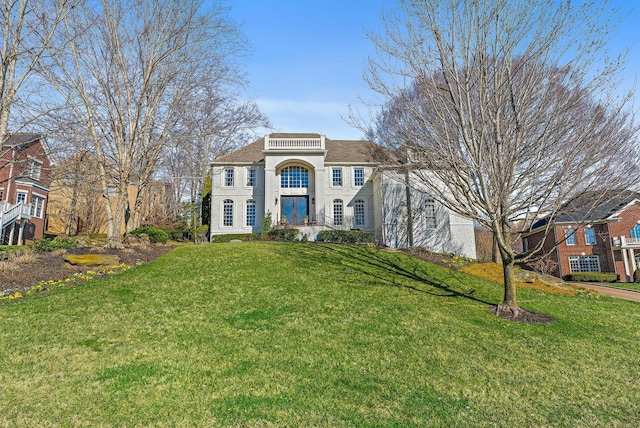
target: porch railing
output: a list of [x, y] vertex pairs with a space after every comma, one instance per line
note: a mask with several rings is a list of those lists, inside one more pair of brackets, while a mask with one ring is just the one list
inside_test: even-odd
[[21, 202], [17, 204], [13, 205], [3, 201], [0, 205], [0, 229], [3, 229], [19, 218], [23, 219], [27, 219], [31, 218], [31, 204], [26, 204]]

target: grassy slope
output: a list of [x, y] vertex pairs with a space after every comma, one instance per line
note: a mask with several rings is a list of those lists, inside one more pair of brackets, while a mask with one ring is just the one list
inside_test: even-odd
[[0, 308], [0, 426], [134, 426], [207, 426], [212, 425], [275, 426], [640, 426], [640, 305], [607, 297], [597, 300], [519, 290], [521, 305], [555, 316], [559, 321], [545, 325], [522, 325], [494, 317], [486, 306], [500, 301], [501, 286], [392, 253], [346, 246], [273, 243], [245, 243], [183, 247], [154, 262], [112, 278]]

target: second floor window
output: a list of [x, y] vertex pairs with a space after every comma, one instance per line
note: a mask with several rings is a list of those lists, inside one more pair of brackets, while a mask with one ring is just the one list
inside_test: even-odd
[[355, 168], [354, 171], [354, 186], [358, 187], [363, 186], [364, 182], [364, 169], [362, 168]]
[[309, 188], [309, 173], [307, 169], [303, 167], [299, 166], [290, 166], [282, 169], [280, 176], [281, 188]]
[[593, 228], [587, 228], [584, 230], [585, 236], [585, 243], [589, 245], [595, 245], [596, 243], [596, 239], [595, 232]]
[[18, 192], [17, 194], [16, 203], [26, 203], [27, 195], [27, 193], [22, 192]]
[[342, 186], [342, 169], [340, 168], [336, 168], [332, 169], [332, 186]]
[[42, 165], [42, 163], [34, 159], [29, 159], [26, 166], [25, 175], [35, 180], [39, 180], [41, 175]]
[[631, 231], [631, 238], [640, 239], [640, 224], [638, 224], [632, 228]]
[[224, 182], [224, 186], [227, 187], [233, 187], [234, 185], [234, 169], [232, 168], [227, 168], [225, 169]]
[[566, 244], [569, 245], [576, 245], [577, 242], [576, 241], [575, 230], [573, 229], [566, 229], [565, 232]]
[[252, 168], [251, 168], [247, 170], [247, 186], [250, 187], [255, 187], [256, 185], [256, 169]]

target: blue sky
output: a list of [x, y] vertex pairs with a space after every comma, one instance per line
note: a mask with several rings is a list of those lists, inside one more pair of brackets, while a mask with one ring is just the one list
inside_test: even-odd
[[[347, 116], [350, 104], [365, 111], [358, 98], [372, 99], [373, 95], [368, 89], [362, 77], [367, 57], [373, 54], [373, 46], [366, 36], [367, 31], [379, 31], [383, 9], [394, 8], [394, 0], [228, 0], [231, 18], [239, 23], [242, 31], [249, 40], [251, 50], [246, 62], [246, 69], [251, 86], [247, 95], [257, 101], [261, 109], [270, 119], [275, 131], [286, 132], [323, 132], [331, 139], [359, 139], [363, 134], [341, 119]], [[640, 85], [640, 3], [637, 8], [628, 16], [616, 33], [610, 49], [616, 52], [626, 45], [630, 48], [627, 67], [624, 77], [624, 86]], [[616, 0], [619, 5], [627, 8], [637, 1]], [[640, 106], [640, 99], [636, 103], [636, 111]], [[640, 89], [636, 88], [636, 94], [640, 97]]]

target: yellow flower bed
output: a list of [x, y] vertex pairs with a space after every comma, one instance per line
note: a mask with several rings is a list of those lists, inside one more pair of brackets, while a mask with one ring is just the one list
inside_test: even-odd
[[[489, 262], [487, 263], [476, 263], [467, 265], [459, 269], [463, 272], [488, 280], [496, 282], [500, 284], [504, 284], [503, 275], [503, 266], [496, 263]], [[536, 278], [533, 282], [528, 282], [516, 281], [516, 287], [540, 290], [552, 293], [575, 295], [575, 291], [561, 288], [551, 284], [548, 284]], [[516, 268], [516, 272], [521, 269]]]
[[79, 273], [57, 280], [53, 280], [41, 281], [37, 284], [23, 291], [7, 290], [0, 297], [0, 302], [19, 300], [27, 296], [32, 296], [43, 292], [77, 285], [94, 279], [98, 277], [108, 276], [123, 272], [131, 268], [131, 267], [124, 263], [99, 270], [91, 270], [84, 273]]

